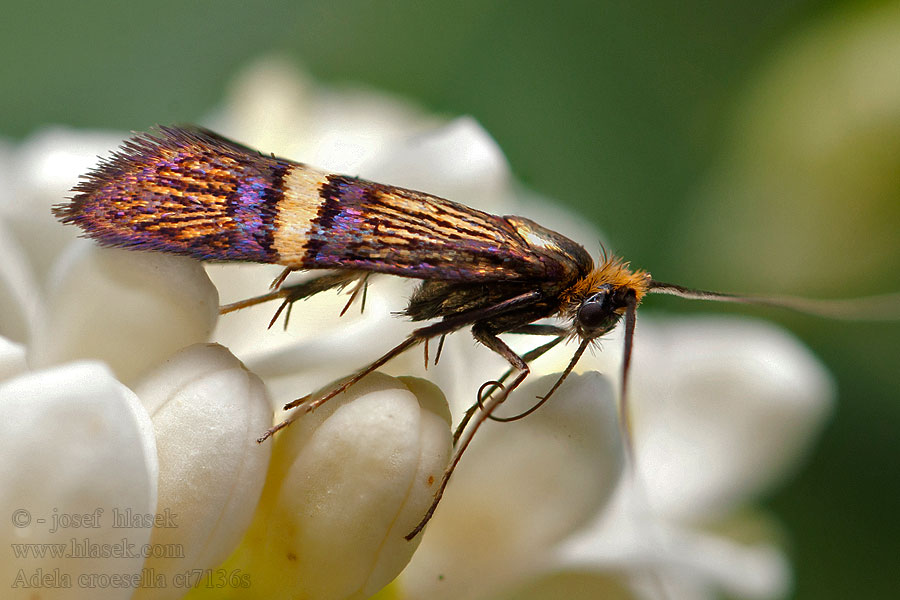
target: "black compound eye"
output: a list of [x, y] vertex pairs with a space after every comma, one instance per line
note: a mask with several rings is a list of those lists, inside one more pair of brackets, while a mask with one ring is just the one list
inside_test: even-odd
[[613, 313], [613, 308], [611, 305], [610, 291], [603, 290], [587, 298], [578, 309], [577, 316], [577, 320], [580, 325], [587, 329], [593, 329], [601, 327], [608, 323]]

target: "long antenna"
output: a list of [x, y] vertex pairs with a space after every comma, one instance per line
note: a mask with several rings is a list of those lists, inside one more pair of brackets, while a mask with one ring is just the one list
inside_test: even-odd
[[[630, 371], [636, 322], [637, 298], [632, 294], [626, 298], [624, 344], [618, 412], [620, 433], [622, 437], [625, 453], [625, 467], [631, 478], [630, 482], [636, 499], [640, 502], [640, 508], [634, 514], [637, 528], [648, 538], [655, 538], [658, 543], [663, 544], [656, 521], [647, 521], [642, 518], [642, 513], [650, 514], [652, 511], [646, 489], [638, 467], [630, 407], [628, 400]], [[665, 585], [662, 572], [648, 565], [642, 568], [657, 596], [664, 600], [669, 600], [670, 596]]]
[[816, 316], [852, 321], [893, 321], [900, 320], [900, 293], [894, 293], [850, 299], [821, 300], [787, 296], [747, 296], [688, 288], [678, 285], [651, 280], [648, 293], [671, 295], [689, 299], [778, 307]]
[[627, 458], [632, 468], [636, 474], [636, 452], [633, 437], [630, 409], [628, 402], [628, 385], [633, 346], [633, 341], [636, 322], [636, 312], [637, 302], [635, 297], [632, 293], [627, 299], [625, 314], [625, 328], [620, 392], [618, 412], [621, 432], [620, 433], [623, 437]]

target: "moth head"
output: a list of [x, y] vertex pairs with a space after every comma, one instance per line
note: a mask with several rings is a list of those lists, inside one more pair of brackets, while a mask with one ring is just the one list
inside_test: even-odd
[[635, 289], [627, 286], [616, 286], [610, 283], [600, 285], [595, 291], [582, 300], [575, 313], [574, 320], [574, 326], [577, 333], [581, 338], [592, 339], [601, 336], [614, 328], [624, 314], [628, 306], [636, 304], [637, 293]]
[[612, 330], [630, 308], [635, 309], [649, 288], [650, 277], [646, 272], [630, 270], [625, 262], [615, 257], [603, 259], [600, 265], [574, 284], [566, 296], [564, 312], [571, 321], [572, 333], [583, 339], [592, 340]]

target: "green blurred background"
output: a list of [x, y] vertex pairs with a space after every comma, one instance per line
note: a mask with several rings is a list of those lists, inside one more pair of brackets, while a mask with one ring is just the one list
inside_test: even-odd
[[[276, 53], [296, 61], [323, 82], [361, 82], [409, 98], [445, 115], [473, 114], [498, 141], [522, 182], [586, 215], [606, 232], [614, 250], [661, 279], [700, 287], [837, 297], [900, 291], [900, 3], [780, 0], [732, 1], [543, 2], [479, 1], [178, 2], [159, 0], [143, 3], [76, 2], [4, 3], [0, 26], [0, 135], [16, 141], [52, 123], [89, 128], [140, 130], [157, 123], [198, 121], [220, 103], [231, 77], [255, 58]], [[837, 375], [841, 395], [836, 413], [812, 459], [795, 478], [765, 501], [786, 527], [797, 579], [796, 598], [896, 598], [900, 564], [900, 401], [900, 325], [832, 322], [769, 310], [742, 310], [783, 324], [803, 338]], [[736, 311], [655, 297], [647, 306], [671, 312]]]

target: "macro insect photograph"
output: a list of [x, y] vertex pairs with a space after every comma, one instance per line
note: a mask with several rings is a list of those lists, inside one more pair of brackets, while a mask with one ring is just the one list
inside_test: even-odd
[[0, 108], [0, 493], [3, 522], [0, 567], [4, 598], [241, 599], [808, 599], [894, 597], [900, 503], [900, 177], [900, 5], [895, 1], [667, 3], [362, 2], [180, 3], [163, 0], [150, 4], [53, 3], [4, 7]]

